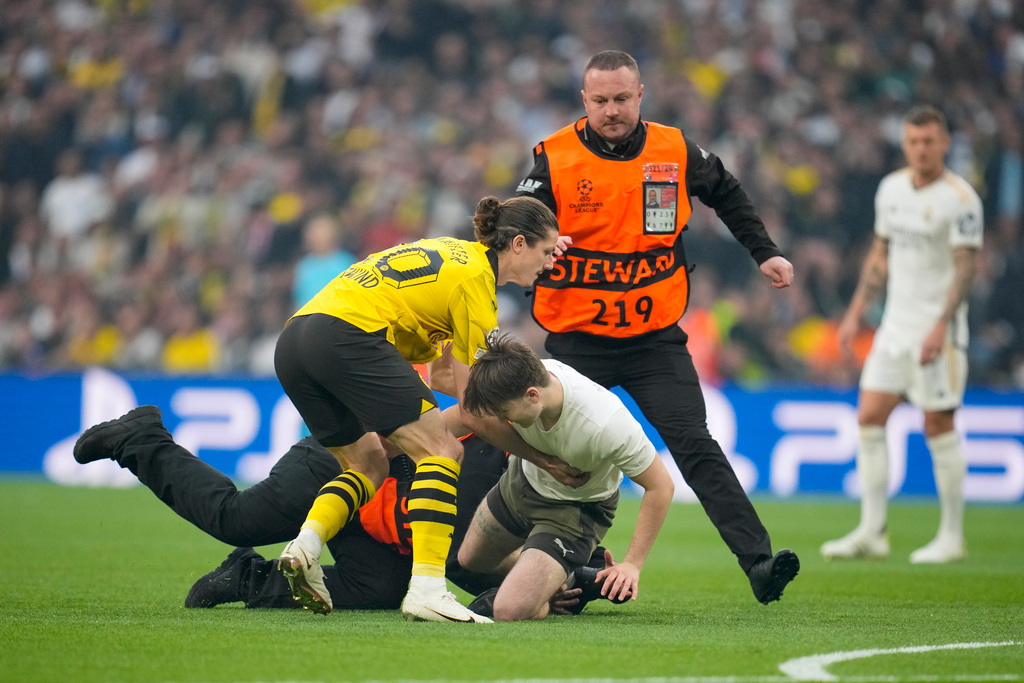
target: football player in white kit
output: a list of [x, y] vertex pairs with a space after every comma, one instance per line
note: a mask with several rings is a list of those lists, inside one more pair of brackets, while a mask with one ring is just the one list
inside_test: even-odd
[[875, 196], [875, 240], [863, 266], [858, 286], [839, 328], [839, 342], [845, 353], [852, 359], [852, 343], [868, 305], [885, 289], [885, 310], [861, 375], [858, 408], [860, 430], [857, 471], [862, 487], [860, 523], [850, 534], [822, 545], [824, 559], [888, 556], [889, 544], [886, 532], [888, 461], [885, 426], [891, 413], [904, 399], [924, 410], [925, 433], [940, 503], [940, 525], [935, 539], [909, 556], [912, 563], [946, 563], [964, 557], [962, 488], [966, 467], [959, 436], [954, 429], [954, 413], [962, 402], [966, 381], [967, 297], [974, 279], [983, 231], [981, 199], [966, 181], [943, 166], [950, 135], [944, 115], [934, 107], [922, 106], [912, 109], [904, 119], [902, 148], [909, 165], [883, 178]]

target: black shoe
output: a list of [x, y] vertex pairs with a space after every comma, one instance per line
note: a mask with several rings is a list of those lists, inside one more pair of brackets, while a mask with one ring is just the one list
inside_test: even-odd
[[748, 576], [754, 595], [759, 602], [766, 604], [780, 599], [784, 589], [799, 573], [800, 565], [797, 555], [791, 549], [782, 549], [772, 557], [760, 561], [753, 565], [748, 572]]
[[577, 615], [581, 613], [586, 605], [593, 600], [604, 599], [609, 600], [615, 604], [622, 604], [628, 601], [629, 597], [623, 599], [617, 598], [612, 599], [601, 594], [601, 582], [597, 581], [596, 575], [602, 568], [583, 566], [574, 570], [574, 580], [572, 588], [578, 588], [582, 590], [578, 603], [569, 609], [571, 613]]
[[217, 605], [226, 603], [244, 601], [243, 588], [243, 579], [250, 559], [263, 558], [250, 547], [240, 547], [234, 549], [219, 566], [199, 579], [191, 588], [186, 597], [184, 605], [187, 608], [211, 608]]
[[89, 428], [76, 441], [73, 451], [75, 460], [80, 464], [84, 464], [105, 458], [113, 458], [115, 449], [121, 439], [142, 425], [154, 423], [161, 423], [161, 410], [155, 406], [148, 405], [135, 408], [117, 419], [100, 423]]
[[469, 610], [479, 615], [494, 619], [494, 599], [498, 591], [497, 587], [486, 590], [481, 593], [467, 606]]

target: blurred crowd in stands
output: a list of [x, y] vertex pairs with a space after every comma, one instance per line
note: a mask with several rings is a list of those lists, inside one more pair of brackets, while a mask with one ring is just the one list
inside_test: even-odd
[[[834, 330], [851, 296], [873, 229], [873, 195], [881, 177], [904, 163], [899, 148], [902, 114], [914, 103], [935, 103], [949, 116], [953, 139], [947, 165], [975, 185], [985, 203], [986, 231], [981, 273], [971, 298], [971, 383], [1024, 388], [1024, 9], [1014, 0], [200, 0], [4, 0], [0, 9], [0, 371], [37, 373], [99, 364], [126, 371], [273, 375], [273, 348], [282, 325], [299, 304], [352, 261], [393, 244], [438, 235], [472, 236], [472, 211], [482, 195], [511, 196], [530, 165], [532, 145], [583, 114], [579, 91], [585, 59], [602, 48], [626, 49], [641, 63], [644, 118], [683, 128], [690, 138], [720, 156], [749, 192], [773, 236], [795, 266], [796, 286], [774, 291], [713, 214], [698, 204], [685, 239], [693, 277], [689, 310], [682, 322], [704, 381], [853, 383], [859, 371], [839, 357]], [[501, 291], [501, 323], [540, 349], [543, 335], [532, 320], [523, 290]]]

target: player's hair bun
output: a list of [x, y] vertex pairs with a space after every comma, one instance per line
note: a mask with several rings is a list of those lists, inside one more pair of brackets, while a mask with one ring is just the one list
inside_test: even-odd
[[476, 235], [478, 240], [482, 241], [486, 241], [486, 237], [494, 233], [497, 229], [497, 219], [501, 206], [501, 202], [494, 196], [485, 196], [478, 202], [473, 220]]

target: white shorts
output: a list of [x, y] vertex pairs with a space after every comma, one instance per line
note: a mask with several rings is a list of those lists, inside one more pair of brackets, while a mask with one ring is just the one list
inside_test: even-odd
[[876, 342], [867, 357], [860, 379], [860, 389], [899, 395], [923, 410], [931, 412], [954, 410], [962, 405], [966, 383], [967, 367], [967, 355], [965, 351], [947, 344], [938, 358], [930, 364], [920, 365], [920, 348], [896, 350]]

